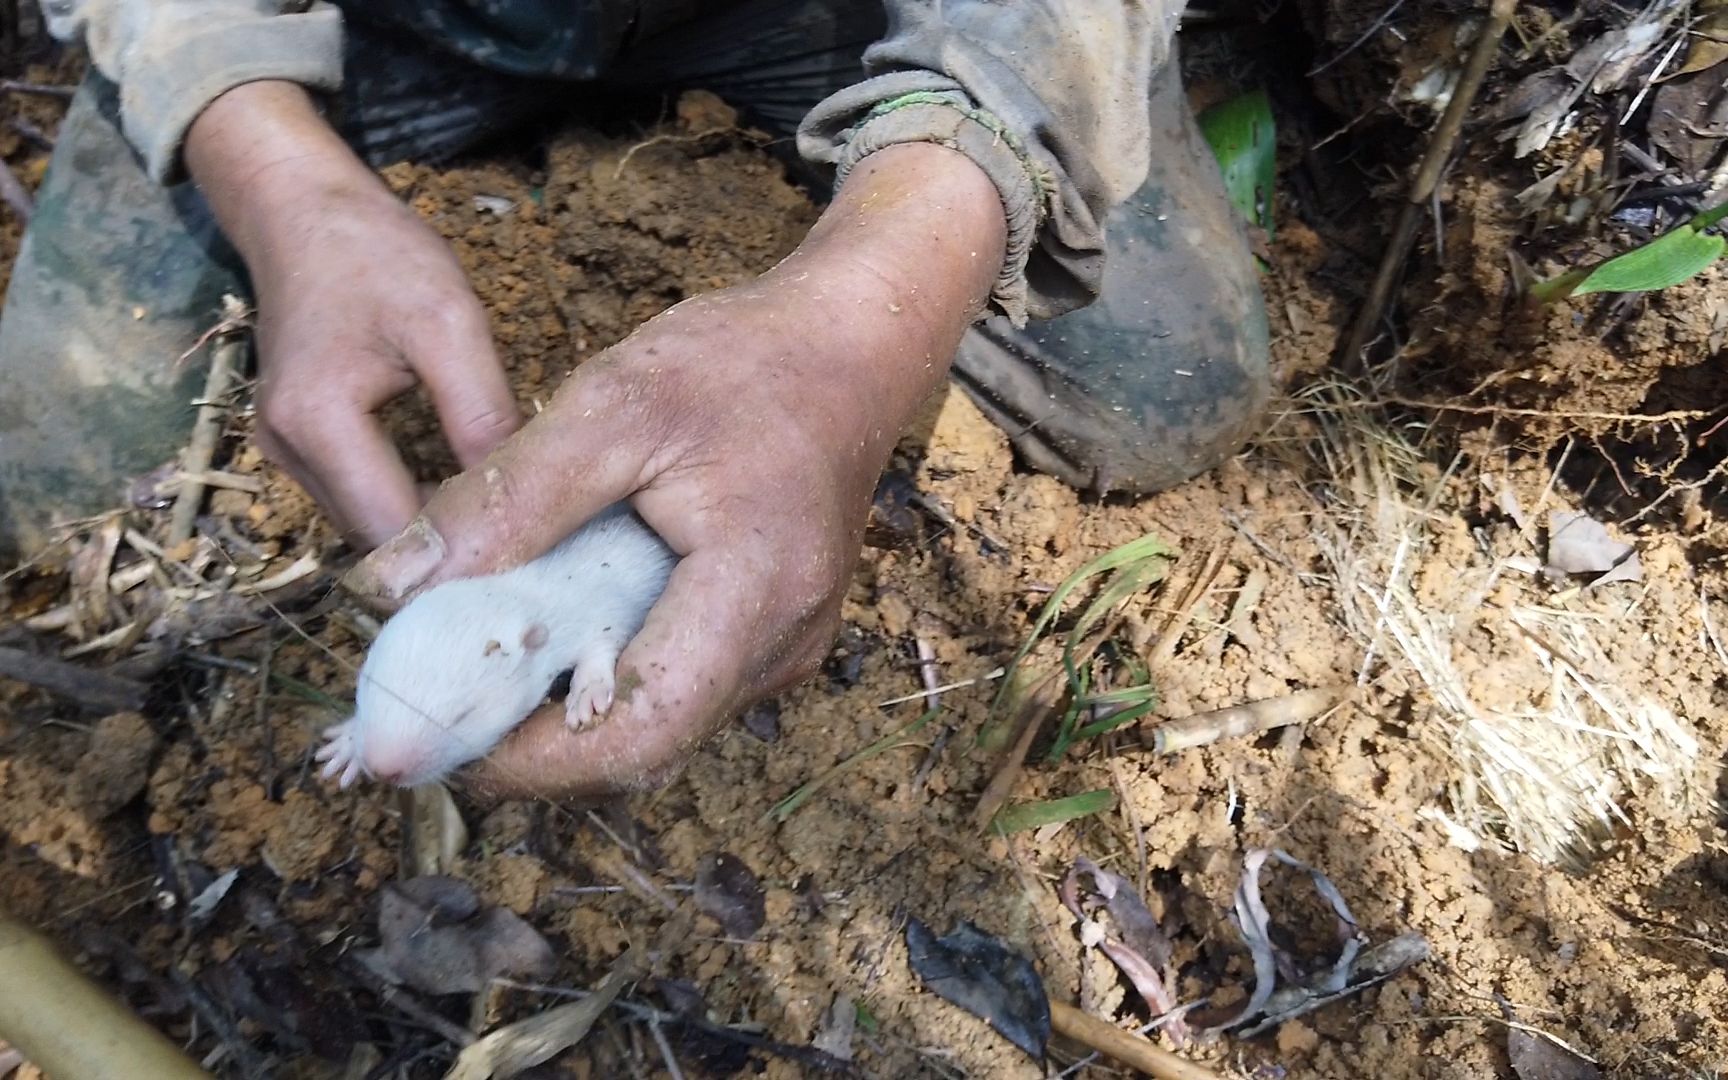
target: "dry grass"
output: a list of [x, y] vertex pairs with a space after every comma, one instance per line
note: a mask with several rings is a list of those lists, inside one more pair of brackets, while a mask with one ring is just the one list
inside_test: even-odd
[[[1612, 829], [1628, 820], [1624, 803], [1635, 792], [1652, 805], [1683, 816], [1704, 804], [1697, 739], [1686, 722], [1639, 688], [1637, 673], [1620, 670], [1606, 648], [1630, 613], [1604, 614], [1599, 604], [1559, 605], [1542, 579], [1527, 575], [1537, 555], [1531, 530], [1497, 529], [1488, 543], [1462, 526], [1455, 509], [1463, 487], [1452, 469], [1435, 469], [1422, 450], [1423, 429], [1390, 427], [1385, 415], [1346, 386], [1323, 383], [1293, 402], [1284, 422], [1304, 428], [1304, 437], [1285, 444], [1303, 447], [1309, 491], [1321, 503], [1311, 528], [1334, 584], [1344, 627], [1365, 647], [1357, 681], [1414, 703], [1417, 735], [1455, 765], [1444, 805], [1425, 808], [1459, 845], [1499, 844], [1550, 864], [1580, 864]], [[1553, 502], [1553, 491], [1543, 491], [1539, 503]], [[1528, 515], [1539, 521], [1542, 504]]]

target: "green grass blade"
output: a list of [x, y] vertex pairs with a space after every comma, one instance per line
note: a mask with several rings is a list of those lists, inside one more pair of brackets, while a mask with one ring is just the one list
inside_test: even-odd
[[1269, 99], [1264, 91], [1255, 90], [1209, 108], [1199, 118], [1199, 126], [1219, 164], [1230, 201], [1246, 220], [1264, 229], [1269, 239], [1273, 234], [1273, 197], [1276, 179], [1276, 130]]
[[884, 753], [910, 744], [919, 731], [940, 713], [939, 707], [930, 709], [903, 727], [885, 735], [856, 753], [826, 770], [801, 786], [766, 812], [761, 820], [765, 823], [780, 823], [785, 821], [812, 797], [849, 769]]
[[269, 674], [269, 682], [293, 696], [323, 707], [337, 714], [349, 714], [353, 712], [352, 704], [345, 703], [301, 681], [272, 670]]
[[1636, 292], [1660, 290], [1682, 282], [1702, 271], [1718, 258], [1728, 244], [1722, 237], [1697, 231], [1689, 226], [1683, 226], [1639, 247], [1608, 260], [1596, 267], [1573, 291], [1573, 296], [1599, 292]]
[[1009, 834], [1107, 811], [1115, 805], [1115, 793], [1109, 789], [1100, 789], [1073, 796], [1046, 801], [1008, 806], [999, 811], [992, 822], [992, 828], [1004, 834]]
[[[1120, 546], [1079, 567], [1054, 590], [1042, 609], [1028, 637], [1008, 665], [1008, 675], [1012, 675], [1059, 614], [1064, 602], [1078, 587], [1097, 575], [1150, 558], [1171, 559], [1178, 553], [1153, 535], [1148, 534]], [[1005, 678], [992, 708], [1000, 709], [1013, 684], [1012, 678]]]

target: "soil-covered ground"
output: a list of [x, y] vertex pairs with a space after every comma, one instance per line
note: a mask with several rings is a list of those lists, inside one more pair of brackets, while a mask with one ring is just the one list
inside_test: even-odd
[[[1379, 255], [1379, 200], [1393, 206], [1433, 113], [1399, 95], [1450, 55], [1459, 18], [1435, 7], [1315, 80], [1307, 112], [1280, 113], [1287, 153], [1265, 279], [1283, 400], [1261, 438], [1218, 470], [1155, 498], [1093, 501], [1017, 465], [1004, 439], [959, 392], [942, 394], [902, 442], [885, 492], [920, 495], [909, 509], [887, 498], [845, 604], [845, 629], [821, 675], [730, 727], [666, 789], [596, 810], [543, 802], [485, 806], [454, 793], [468, 832], [448, 871], [544, 935], [555, 963], [508, 986], [411, 998], [446, 1022], [481, 1031], [552, 1007], [599, 982], [634, 944], [659, 949], [654, 969], [542, 1076], [651, 1076], [816, 1075], [832, 1061], [794, 1052], [815, 1044], [873, 1076], [1037, 1077], [1069, 1069], [1087, 1051], [1058, 1037], [1047, 1072], [908, 968], [908, 919], [945, 933], [965, 919], [1031, 958], [1051, 996], [1130, 1027], [1149, 1010], [1064, 905], [1057, 888], [1082, 856], [1131, 882], [1171, 940], [1176, 1001], [1241, 1002], [1253, 969], [1231, 910], [1251, 851], [1278, 848], [1326, 875], [1371, 943], [1419, 933], [1430, 955], [1391, 979], [1249, 1038], [1188, 1041], [1179, 1051], [1229, 1077], [1572, 1077], [1707, 1077], [1728, 1071], [1728, 827], [1714, 801], [1728, 738], [1723, 547], [1707, 428], [1722, 415], [1721, 345], [1728, 295], [1719, 269], [1662, 293], [1531, 311], [1508, 300], [1509, 251], [1549, 271], [1589, 244], [1562, 223], [1535, 228], [1514, 196], [1566, 152], [1517, 161], [1478, 123], [1401, 287], [1395, 358], [1353, 391], [1327, 375]], [[219, 465], [259, 489], [216, 492], [198, 542], [153, 554], [102, 524], [0, 581], [0, 617], [30, 649], [71, 649], [142, 616], [137, 589], [170, 592], [223, 557], [267, 575], [314, 555], [313, 576], [229, 609], [228, 633], [179, 634], [144, 709], [109, 715], [0, 678], [0, 907], [55, 934], [86, 969], [225, 1076], [442, 1076], [456, 1049], [427, 1017], [391, 1004], [354, 966], [380, 939], [380, 904], [405, 869], [403, 803], [374, 784], [341, 791], [319, 779], [309, 755], [351, 691], [371, 624], [321, 588], [348, 560], [305, 496], [252, 448], [239, 412]], [[818, 210], [751, 137], [712, 132], [715, 105], [692, 100], [678, 123], [627, 136], [568, 131], [539, 156], [388, 169], [386, 180], [452, 243], [473, 278], [524, 407], [544, 399], [571, 369], [681, 297], [745, 280], [791, 250]], [[1103, 790], [1107, 810], [1005, 836], [979, 830], [973, 811], [1002, 758], [979, 740], [1007, 664], [1058, 583], [1091, 559], [1148, 533], [1178, 549], [1165, 580], [1131, 599], [1106, 651], [1143, 660], [1159, 698], [1145, 724], [1321, 687], [1354, 686], [1349, 701], [1306, 723], [1157, 756], [1124, 731], [1082, 743], [1054, 764], [1035, 753], [1012, 793], [1016, 805]], [[1590, 514], [1638, 551], [1637, 579], [1599, 584], [1546, 571], [1553, 511]], [[675, 898], [712, 874], [716, 854], [741, 863], [762, 893], [759, 930], [703, 916], [675, 939], [643, 876]], [[1303, 873], [1279, 868], [1260, 882], [1284, 956], [1323, 967], [1338, 949], [1332, 920]], [[451, 467], [426, 408], [408, 401], [391, 418], [427, 480]], [[1345, 50], [1381, 12], [1311, 12], [1325, 55]], [[1356, 114], [1377, 165], [1354, 166], [1325, 134]], [[140, 631], [74, 657], [110, 671], [159, 633]], [[1543, 58], [1510, 52], [1482, 113]], [[0, 144], [31, 186], [41, 162], [25, 143]], [[775, 805], [818, 776], [827, 782], [787, 815]], [[132, 509], [128, 522], [150, 535], [166, 512]], [[1194, 49], [1196, 93], [1219, 81]], [[1129, 1075], [1105, 1059], [1068, 1075]], [[950, 682], [932, 719], [920, 691]]]

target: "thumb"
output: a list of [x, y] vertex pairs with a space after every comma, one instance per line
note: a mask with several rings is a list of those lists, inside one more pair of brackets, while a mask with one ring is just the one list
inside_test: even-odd
[[565, 385], [570, 392], [530, 422], [477, 465], [446, 481], [405, 530], [373, 551], [348, 574], [343, 584], [362, 599], [392, 607], [443, 581], [491, 573], [521, 565], [545, 553], [602, 509], [631, 495], [642, 484], [649, 453], [623, 410], [610, 408], [575, 383], [580, 373]]

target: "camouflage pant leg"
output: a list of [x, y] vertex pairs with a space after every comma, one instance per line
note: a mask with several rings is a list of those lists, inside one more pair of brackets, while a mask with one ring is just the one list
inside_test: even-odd
[[203, 329], [218, 321], [223, 293], [239, 290], [239, 270], [190, 184], [164, 190], [145, 175], [116, 125], [117, 98], [113, 85], [95, 76], [80, 88], [60, 130], [51, 164], [16, 261], [0, 323], [0, 556], [32, 551], [44, 541], [53, 522], [117, 506], [125, 480], [164, 463], [185, 442], [204, 377], [196, 365], [177, 362]]

